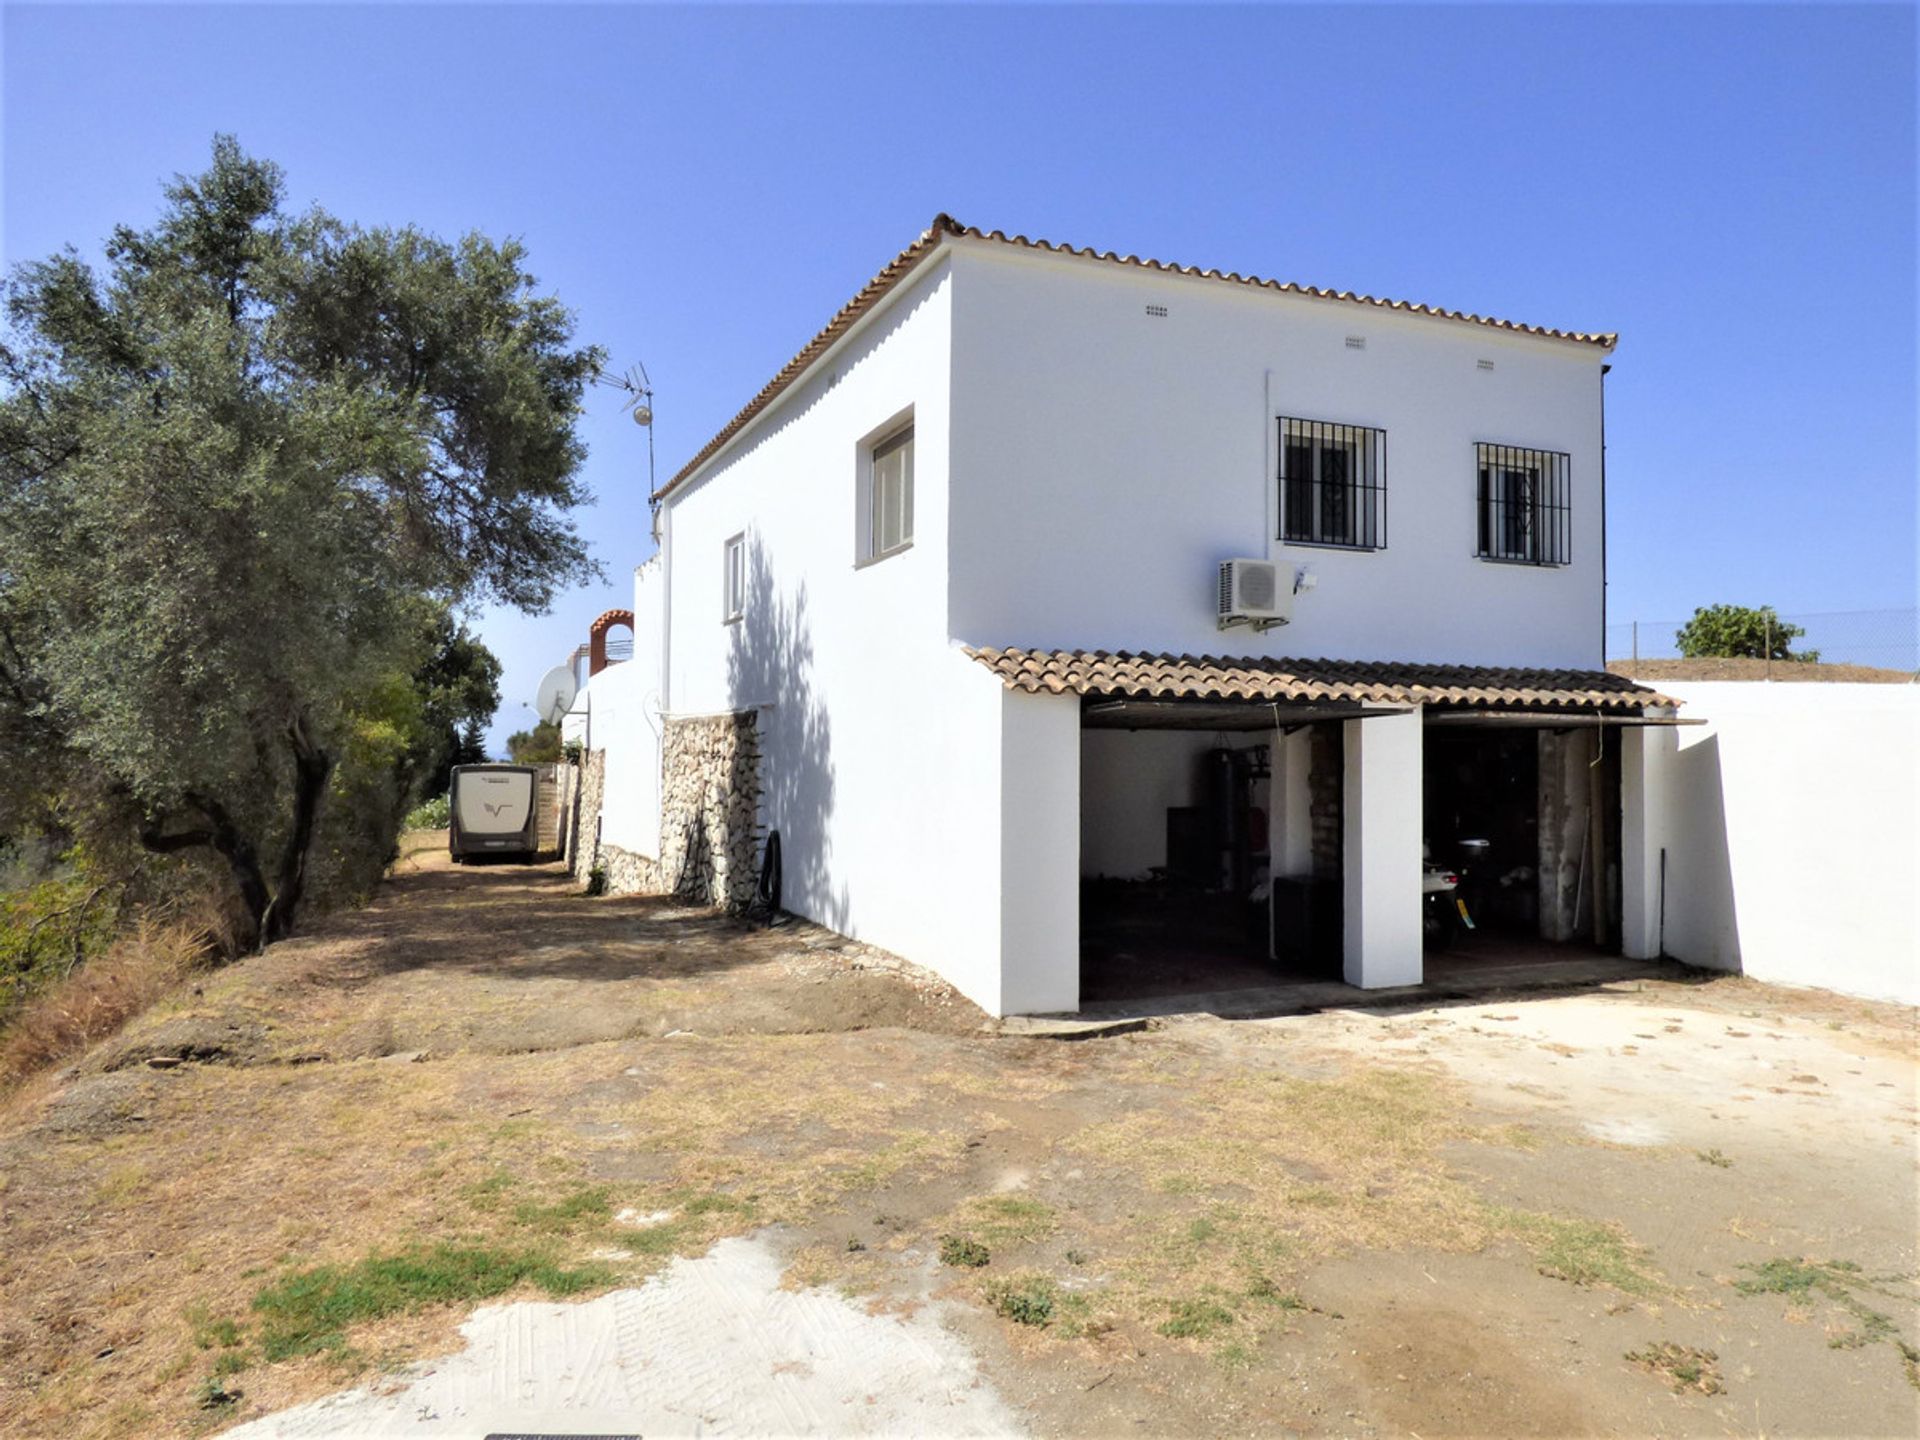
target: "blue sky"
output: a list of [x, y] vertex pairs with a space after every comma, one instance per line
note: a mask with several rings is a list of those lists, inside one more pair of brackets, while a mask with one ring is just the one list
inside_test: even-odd
[[[73, 244], [91, 252], [114, 222], [151, 217], [162, 177], [201, 166], [216, 130], [286, 167], [293, 197], [355, 221], [522, 236], [538, 274], [621, 365], [644, 359], [656, 384], [658, 473], [670, 475], [874, 272], [942, 209], [980, 226], [1623, 336], [1608, 389], [1611, 617], [1671, 617], [1721, 599], [1810, 612], [1914, 605], [1916, 597], [1916, 27], [1912, 6], [1009, 8], [330, 7], [38, 6], [4, 5], [2, 248], [9, 263]], [[548, 617], [483, 614], [480, 629], [508, 666], [496, 737], [527, 723], [533, 686], [603, 608], [626, 603], [631, 568], [649, 553], [645, 438], [599, 390], [587, 424], [597, 508], [581, 516], [610, 584], [567, 595]]]

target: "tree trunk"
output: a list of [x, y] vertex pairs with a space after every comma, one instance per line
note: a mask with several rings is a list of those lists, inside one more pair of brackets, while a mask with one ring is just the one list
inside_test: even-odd
[[269, 943], [291, 935], [304, 894], [308, 859], [325, 790], [334, 762], [331, 755], [314, 743], [303, 713], [289, 725], [288, 738], [295, 764], [293, 817], [282, 853], [274, 896], [263, 918], [261, 943]]
[[212, 849], [226, 861], [243, 906], [245, 927], [237, 939], [242, 953], [256, 952], [263, 942], [263, 923], [270, 906], [270, 896], [255, 846], [233, 822], [226, 809], [213, 799], [189, 793], [185, 799], [208, 822], [202, 828], [168, 834], [160, 823], [145, 823], [138, 832], [143, 846], [156, 853], [170, 853], [203, 846]]

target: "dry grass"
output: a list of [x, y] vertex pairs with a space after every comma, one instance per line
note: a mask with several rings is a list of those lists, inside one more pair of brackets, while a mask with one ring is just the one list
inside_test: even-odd
[[217, 936], [208, 920], [155, 921], [143, 918], [106, 950], [23, 1005], [0, 1037], [0, 1091], [12, 1088], [31, 1075], [79, 1053], [89, 1045], [112, 1034], [167, 993], [191, 971], [204, 964]]

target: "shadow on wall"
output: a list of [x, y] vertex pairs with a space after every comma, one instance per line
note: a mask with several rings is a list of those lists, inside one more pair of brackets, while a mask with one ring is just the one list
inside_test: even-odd
[[728, 666], [730, 693], [734, 710], [759, 709], [761, 824], [781, 834], [783, 872], [782, 907], [834, 929], [844, 929], [849, 908], [845, 887], [834, 889], [830, 876], [831, 841], [829, 833], [835, 795], [830, 719], [813, 688], [813, 653], [804, 583], [788, 601], [778, 590], [769, 558], [757, 537], [748, 538], [746, 596], [742, 618], [731, 626]]
[[1719, 736], [1709, 735], [1676, 751], [1673, 768], [1672, 815], [1667, 856], [1662, 945], [1663, 953], [1694, 965], [1737, 972], [1743, 969], [1725, 806]]

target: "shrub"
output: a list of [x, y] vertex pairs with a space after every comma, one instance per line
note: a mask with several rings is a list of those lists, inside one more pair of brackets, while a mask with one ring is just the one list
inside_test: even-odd
[[1813, 662], [1820, 658], [1817, 649], [1795, 653], [1790, 648], [1791, 642], [1805, 633], [1804, 628], [1783, 622], [1771, 606], [1752, 608], [1724, 604], [1696, 609], [1692, 618], [1675, 635], [1680, 654], [1687, 658], [1756, 658]]
[[404, 819], [404, 828], [408, 830], [436, 830], [449, 828], [450, 822], [450, 796], [443, 795], [428, 800], [411, 810]]

